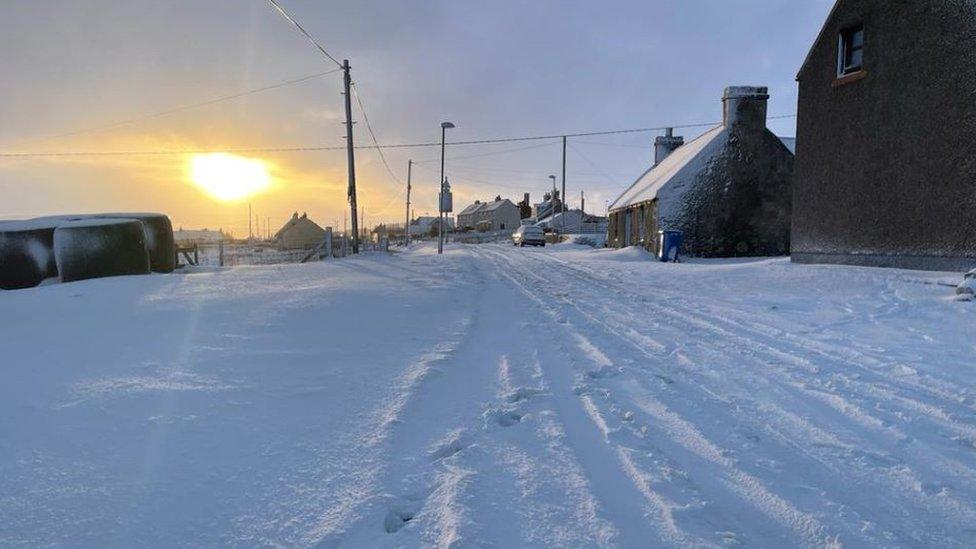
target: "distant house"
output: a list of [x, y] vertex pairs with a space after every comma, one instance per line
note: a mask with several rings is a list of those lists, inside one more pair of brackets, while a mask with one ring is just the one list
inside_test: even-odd
[[838, 0], [798, 74], [799, 94], [797, 137], [799, 152], [796, 165], [792, 244], [792, 261], [807, 263], [837, 263], [942, 270], [968, 269], [976, 265], [976, 132], [976, 2], [969, 0], [911, 1], [871, 0]]
[[306, 212], [299, 216], [296, 211], [291, 218], [274, 234], [274, 241], [279, 249], [302, 249], [313, 248], [324, 242], [325, 230], [308, 218]]
[[532, 216], [539, 221], [561, 211], [563, 207], [562, 201], [559, 196], [559, 191], [554, 189], [552, 192], [548, 192], [544, 194], [542, 202], [534, 204], [532, 208]]
[[687, 144], [670, 132], [655, 141], [655, 163], [615, 200], [609, 209], [608, 245], [615, 247], [639, 245], [657, 254], [659, 245], [658, 230], [676, 229], [684, 232], [684, 252], [691, 255], [711, 257], [785, 254], [789, 251], [794, 156], [783, 141], [766, 128], [767, 87], [728, 87], [723, 94], [723, 122]]
[[181, 246], [189, 246], [207, 244], [216, 244], [227, 237], [219, 230], [215, 231], [206, 229], [196, 230], [186, 230], [181, 227], [174, 231], [174, 241]]
[[538, 220], [536, 224], [544, 229], [555, 229], [562, 233], [573, 232], [580, 227], [587, 217], [580, 209], [563, 211], [562, 213], [557, 210], [556, 214]]
[[477, 201], [462, 210], [458, 215], [458, 227], [464, 230], [476, 230], [480, 232], [494, 232], [508, 230], [513, 230], [519, 226], [521, 218], [519, 207], [509, 200], [497, 196], [494, 201], [488, 202]]
[[[436, 233], [438, 222], [438, 217], [434, 216], [421, 216], [411, 221], [409, 228], [409, 232], [410, 236], [415, 237], [427, 236]], [[452, 217], [447, 217], [445, 224], [446, 230], [453, 230], [455, 226], [455, 221]]]
[[457, 214], [457, 227], [461, 230], [474, 230], [477, 224], [477, 218], [476, 213], [486, 204], [477, 199], [475, 202], [466, 207]]

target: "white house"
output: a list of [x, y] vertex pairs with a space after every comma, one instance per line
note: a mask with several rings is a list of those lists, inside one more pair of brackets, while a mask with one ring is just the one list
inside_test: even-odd
[[502, 199], [499, 195], [494, 201], [488, 202], [477, 201], [462, 210], [458, 215], [458, 226], [463, 229], [472, 229], [482, 232], [493, 232], [509, 230], [513, 230], [520, 225], [521, 216], [519, 207], [508, 199]]
[[[432, 231], [436, 231], [438, 221], [438, 217], [434, 216], [422, 216], [411, 221], [408, 231], [411, 237], [420, 237], [430, 235]], [[451, 216], [446, 218], [445, 227], [450, 231], [454, 229], [455, 225], [455, 220]]]
[[195, 244], [215, 244], [225, 239], [225, 235], [219, 230], [215, 231], [206, 229], [198, 230], [186, 230], [181, 227], [174, 231], [174, 241], [178, 244], [184, 246], [191, 246]]

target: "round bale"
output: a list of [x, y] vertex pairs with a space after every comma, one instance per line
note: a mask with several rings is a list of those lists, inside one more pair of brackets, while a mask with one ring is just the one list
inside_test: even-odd
[[67, 222], [57, 227], [54, 232], [53, 247], [61, 282], [122, 275], [148, 274], [150, 270], [149, 255], [146, 246], [146, 237], [143, 223], [136, 219], [90, 218], [81, 220]]
[[136, 219], [143, 223], [146, 236], [146, 245], [150, 258], [150, 264], [152, 272], [167, 273], [172, 272], [176, 266], [176, 254], [173, 228], [170, 220], [166, 215], [157, 213], [107, 213], [96, 215], [100, 218]]
[[0, 222], [0, 288], [7, 290], [32, 287], [38, 285], [43, 279], [58, 275], [53, 252], [53, 234], [57, 224], [53, 222], [40, 222], [33, 220], [25, 221], [8, 221]]

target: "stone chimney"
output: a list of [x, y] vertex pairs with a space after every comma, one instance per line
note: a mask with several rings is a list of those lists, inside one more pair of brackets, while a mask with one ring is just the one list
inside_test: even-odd
[[673, 136], [673, 128], [666, 128], [666, 135], [656, 137], [654, 145], [654, 166], [659, 164], [676, 149], [684, 144], [684, 140], [682, 136]]
[[768, 87], [744, 86], [730, 86], [725, 89], [723, 97], [723, 122], [724, 126], [734, 131], [762, 131], [766, 126], [768, 91]]

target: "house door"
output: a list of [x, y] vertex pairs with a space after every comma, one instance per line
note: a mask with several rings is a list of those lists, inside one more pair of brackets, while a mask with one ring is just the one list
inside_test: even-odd
[[624, 231], [623, 246], [626, 247], [631, 246], [632, 234], [631, 235], [632, 227], [632, 210], [626, 210], [624, 217]]

